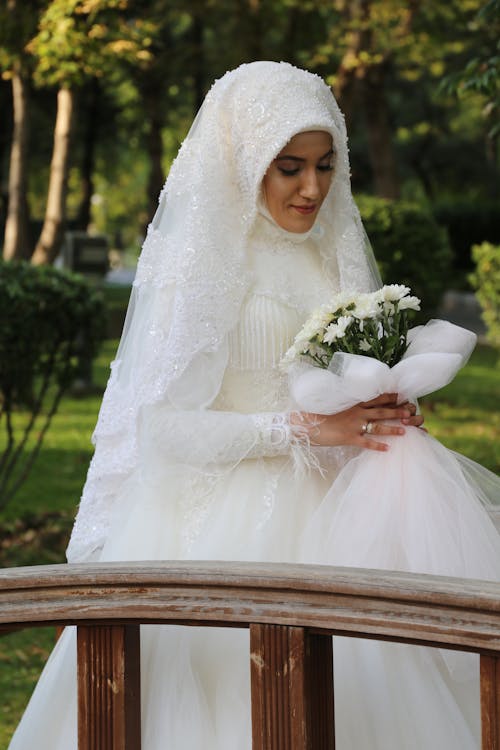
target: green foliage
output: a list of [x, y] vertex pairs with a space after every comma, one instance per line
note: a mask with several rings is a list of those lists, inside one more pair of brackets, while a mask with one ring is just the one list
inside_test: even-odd
[[470, 277], [471, 282], [476, 290], [477, 297], [483, 309], [483, 318], [487, 327], [488, 337], [493, 345], [500, 347], [500, 245], [496, 246], [487, 242], [472, 247], [472, 255], [476, 265], [476, 270]]
[[[35, 459], [46, 431], [64, 393], [73, 382], [81, 367], [81, 363], [91, 361], [104, 334], [104, 306], [101, 298], [82, 278], [61, 272], [51, 267], [34, 267], [26, 263], [0, 263], [0, 417], [3, 421], [5, 439], [0, 460], [0, 508], [9, 501], [26, 477]], [[28, 415], [19, 413], [20, 406], [28, 410]], [[36, 428], [37, 438], [28, 443]]]
[[460, 97], [467, 97], [472, 93], [480, 94], [486, 102], [483, 113], [489, 124], [489, 137], [493, 139], [500, 135], [500, 124], [499, 120], [500, 108], [500, 0], [489, 0], [478, 11], [472, 30], [477, 40], [474, 55], [470, 57], [462, 71], [452, 73], [443, 80], [442, 85], [443, 90], [456, 94]]
[[[93, 363], [92, 374], [94, 389], [80, 392], [71, 389], [64, 394], [59, 408], [45, 437], [33, 470], [20, 488], [11, 504], [0, 510], [0, 539], [3, 538], [2, 528], [5, 522], [5, 528], [21, 519], [30, 518], [48, 512], [56, 512], [74, 518], [93, 449], [91, 440], [102, 398], [102, 393], [109, 375], [109, 364], [114, 356], [118, 340], [105, 340]], [[16, 565], [18, 558], [27, 564], [27, 550], [19, 557], [12, 544], [4, 553], [0, 565]], [[53, 557], [47, 559], [47, 550], [40, 554], [36, 551], [31, 555], [29, 564], [56, 561]], [[58, 562], [64, 561], [65, 543], [58, 548]], [[69, 536], [70, 526], [68, 526], [66, 541]]]
[[395, 283], [409, 286], [413, 294], [421, 299], [423, 316], [427, 319], [434, 313], [446, 288], [452, 257], [448, 240], [445, 231], [439, 227], [432, 215], [417, 204], [404, 201], [390, 201], [386, 199], [365, 196], [361, 196], [357, 200], [365, 227], [374, 249], [384, 283], [388, 284]]
[[[383, 65], [388, 112], [404, 195], [410, 183], [434, 203], [444, 195], [494, 196], [498, 190], [498, 158], [492, 145], [485, 143], [485, 121], [481, 115], [489, 100], [484, 92], [471, 86], [458, 97], [437, 85], [442, 77], [465, 68], [472, 59], [483, 63], [497, 56], [498, 30], [494, 15], [484, 21], [477, 15], [485, 0], [461, 0], [409, 4], [400, 0], [372, 0], [362, 3], [316, 0], [264, 0], [236, 3], [231, 0], [184, 0], [12, 0], [0, 2], [0, 66], [7, 77], [13, 61], [21, 59], [25, 78], [36, 63], [39, 89], [32, 93], [30, 107], [33, 138], [29, 160], [29, 202], [33, 217], [40, 218], [46, 203], [46, 176], [50, 157], [54, 116], [54, 85], [78, 86], [78, 113], [71, 152], [73, 165], [68, 214], [77, 213], [82, 195], [88, 121], [94, 122], [95, 148], [92, 220], [95, 228], [113, 237], [119, 231], [127, 248], [139, 248], [141, 229], [152, 214], [147, 199], [156, 197], [148, 186], [150, 152], [147, 146], [153, 120], [163, 127], [163, 172], [167, 171], [199, 103], [212, 81], [237, 64], [255, 59], [286, 60], [309, 68], [334, 83], [354, 70], [357, 91], [349, 124], [353, 180], [359, 192], [371, 192], [373, 180], [365, 137], [371, 120], [364, 110], [366, 75], [373, 67]], [[94, 112], [83, 88], [90, 78], [98, 77], [101, 94], [98, 110]], [[0, 150], [6, 167], [5, 144], [10, 141], [7, 116], [0, 125]], [[487, 13], [497, 12], [499, 0], [490, 0], [484, 8]], [[494, 78], [485, 68], [480, 75], [493, 86]], [[472, 237], [468, 244], [485, 239], [497, 242], [493, 237]], [[349, 96], [339, 103], [349, 110]]]
[[3, 78], [8, 78], [14, 67], [26, 69], [32, 67], [33, 61], [24, 47], [36, 32], [39, 15], [47, 4], [44, 0], [32, 0], [28, 3], [18, 0], [7, 2], [3, 0], [0, 4], [0, 69], [3, 73]]
[[27, 49], [38, 58], [35, 79], [40, 85], [79, 86], [91, 76], [99, 77], [116, 67], [117, 62], [124, 60], [140, 65], [148, 62], [151, 56], [147, 48], [151, 42], [150, 24], [138, 18], [132, 19], [127, 12], [129, 0], [52, 0], [40, 18], [38, 32], [30, 41]]
[[497, 204], [491, 202], [466, 200], [454, 200], [456, 201], [440, 202], [432, 207], [433, 214], [439, 224], [447, 229], [454, 256], [453, 264], [455, 269], [471, 271], [474, 265], [471, 253], [471, 246], [487, 241], [496, 244], [500, 243], [500, 215]]

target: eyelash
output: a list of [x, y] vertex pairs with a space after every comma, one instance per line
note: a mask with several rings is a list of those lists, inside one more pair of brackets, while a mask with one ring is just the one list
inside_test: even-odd
[[[295, 176], [300, 172], [299, 168], [291, 170], [288, 170], [282, 167], [278, 167], [279, 171], [285, 176]], [[334, 170], [334, 165], [318, 165], [317, 167], [318, 171], [323, 172], [330, 172]]]

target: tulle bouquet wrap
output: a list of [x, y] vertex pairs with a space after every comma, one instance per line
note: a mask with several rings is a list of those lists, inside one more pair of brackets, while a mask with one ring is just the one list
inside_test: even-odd
[[[493, 511], [500, 499], [500, 480], [490, 472], [464, 457], [449, 450], [420, 428], [406, 427], [405, 436], [381, 438], [391, 446], [387, 452], [362, 450], [344, 464], [304, 533], [303, 562], [310, 562], [500, 580], [500, 538], [488, 511]], [[390, 285], [370, 294], [338, 295], [328, 304], [316, 311], [297, 336], [282, 363], [289, 373], [290, 389], [295, 409], [316, 414], [334, 414], [386, 392], [397, 392], [401, 401], [414, 400], [448, 384], [467, 360], [475, 345], [476, 336], [469, 331], [442, 320], [433, 320], [425, 325], [408, 329], [408, 320], [412, 310], [419, 310], [419, 302], [404, 285]]]

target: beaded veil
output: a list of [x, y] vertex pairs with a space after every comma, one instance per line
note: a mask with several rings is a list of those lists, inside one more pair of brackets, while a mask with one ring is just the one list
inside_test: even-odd
[[[241, 306], [252, 280], [247, 260], [251, 251], [251, 231], [258, 217], [262, 179], [268, 166], [295, 133], [323, 129], [331, 134], [337, 154], [332, 186], [320, 210], [317, 242], [326, 274], [336, 289], [367, 291], [380, 286], [374, 259], [351, 194], [345, 121], [328, 87], [319, 77], [285, 63], [254, 62], [225, 74], [210, 90], [172, 166], [141, 252], [122, 338], [112, 369], [93, 439], [96, 449], [90, 466], [68, 552], [69, 562], [96, 558], [106, 538], [111, 515], [125, 483], [139, 465], [138, 441], [141, 411], [158, 403], [172, 414], [172, 445], [183, 414], [196, 412], [199, 427], [210, 415], [209, 435], [225, 432], [224, 422], [214, 422], [214, 413], [209, 407], [218, 395], [228, 360], [228, 338], [238, 322]], [[221, 444], [212, 439], [193, 448], [197, 467], [212, 465], [218, 459]], [[244, 442], [235, 462], [247, 456], [252, 446]]]

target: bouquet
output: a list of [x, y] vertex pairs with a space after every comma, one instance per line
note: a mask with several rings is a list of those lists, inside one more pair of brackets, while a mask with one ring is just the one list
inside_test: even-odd
[[291, 393], [299, 409], [320, 414], [333, 414], [362, 401], [367, 401], [385, 392], [398, 392], [401, 401], [414, 400], [448, 384], [470, 356], [476, 341], [476, 334], [445, 321], [433, 320], [423, 326], [409, 328], [410, 316], [420, 309], [420, 299], [411, 295], [408, 286], [392, 284], [371, 293], [341, 293], [315, 311], [295, 338], [293, 345], [286, 353], [280, 365], [289, 371]]
[[408, 287], [396, 284], [385, 286], [376, 292], [363, 294], [337, 294], [333, 300], [316, 311], [297, 335], [293, 345], [286, 354], [283, 361], [285, 365], [292, 362], [299, 356], [304, 356], [320, 367], [327, 368], [335, 352], [362, 354], [374, 358], [391, 366], [399, 362], [407, 347], [408, 320], [409, 312], [420, 310], [420, 299], [411, 295]]
[[[489, 515], [500, 502], [500, 480], [484, 468], [446, 448], [425, 431], [409, 426], [403, 436], [383, 436], [391, 448], [385, 452], [361, 450], [343, 463], [331, 486], [303, 532], [300, 558], [302, 562], [386, 569], [486, 579], [500, 581], [500, 537]], [[297, 335], [281, 364], [289, 373], [292, 408], [315, 414], [333, 414], [387, 392], [397, 392], [401, 401], [413, 400], [449, 383], [468, 358], [475, 344], [476, 334], [442, 320], [432, 320], [424, 326], [409, 327], [409, 317], [421, 304], [405, 285], [390, 285], [370, 294], [339, 294], [315, 312]]]
[[351, 354], [362, 354], [379, 360], [391, 366], [399, 362], [407, 347], [408, 313], [412, 310], [420, 310], [420, 299], [410, 296], [410, 289], [400, 284], [391, 284], [369, 294], [337, 294], [330, 303], [322, 306], [315, 312], [295, 338], [294, 344], [286, 353], [283, 361], [285, 365], [293, 361], [300, 356], [304, 356], [320, 367], [328, 367], [335, 352], [347, 352]]

